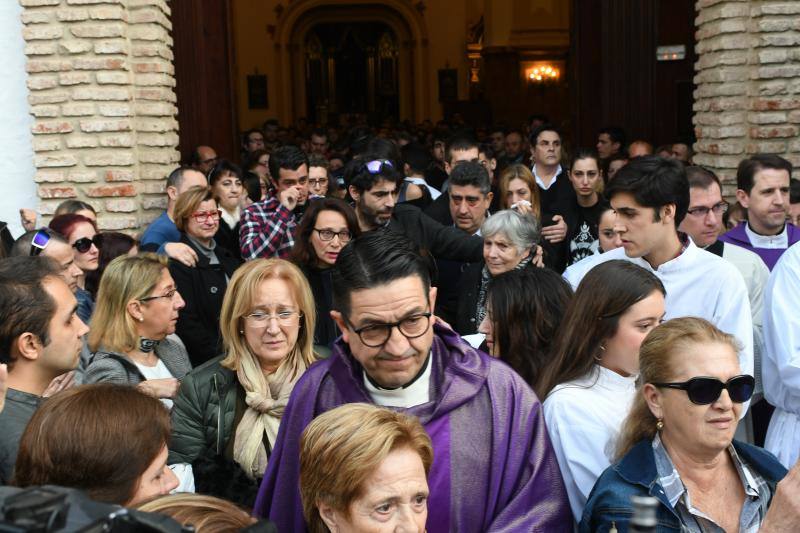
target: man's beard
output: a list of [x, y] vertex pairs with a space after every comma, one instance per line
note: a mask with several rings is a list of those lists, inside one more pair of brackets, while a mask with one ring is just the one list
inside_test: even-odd
[[[359, 202], [358, 208], [363, 220], [372, 228], [376, 228], [387, 225], [392, 212], [392, 208], [385, 209], [381, 211], [374, 210], [367, 206], [364, 202]], [[383, 220], [379, 215], [387, 217]]]

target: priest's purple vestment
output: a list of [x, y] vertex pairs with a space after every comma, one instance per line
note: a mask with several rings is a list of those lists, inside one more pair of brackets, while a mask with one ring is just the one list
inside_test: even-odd
[[[562, 478], [545, 426], [541, 403], [527, 384], [505, 364], [473, 349], [451, 330], [436, 323], [431, 351], [430, 402], [407, 409], [396, 409], [418, 417], [433, 441], [434, 459], [430, 472], [427, 529], [428, 533], [572, 531], [572, 517]], [[293, 389], [254, 508], [255, 515], [271, 518], [281, 531], [306, 532], [299, 490], [299, 444], [302, 430], [319, 414], [346, 403], [361, 402], [374, 403], [364, 386], [362, 366], [350, 355], [348, 346], [339, 338], [330, 358], [312, 365]]]

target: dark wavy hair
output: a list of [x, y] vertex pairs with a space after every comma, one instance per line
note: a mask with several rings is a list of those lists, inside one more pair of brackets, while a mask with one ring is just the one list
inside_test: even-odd
[[487, 293], [487, 301], [493, 328], [493, 336], [501, 359], [511, 366], [533, 388], [549, 359], [551, 343], [573, 294], [571, 286], [558, 273], [546, 268], [525, 268], [507, 272], [491, 279]]
[[543, 373], [536, 389], [544, 399], [558, 384], [577, 379], [585, 375], [593, 368], [602, 343], [617, 333], [620, 317], [632, 306], [657, 291], [667, 295], [663, 284], [654, 274], [635, 264], [625, 260], [613, 260], [600, 264], [589, 271], [579, 285], [558, 329], [552, 352], [554, 358]]
[[110, 262], [117, 257], [127, 254], [138, 244], [134, 238], [124, 233], [118, 232], [102, 232], [95, 237], [100, 240], [101, 244], [99, 251], [99, 265], [97, 269], [86, 273], [85, 286], [87, 291], [89, 291], [94, 299], [96, 299], [100, 281], [103, 273]]
[[319, 215], [323, 211], [334, 211], [339, 213], [344, 217], [352, 238], [356, 238], [360, 234], [360, 230], [355, 212], [346, 202], [335, 198], [323, 198], [310, 202], [304, 214], [301, 223], [297, 229], [295, 241], [290, 258], [295, 264], [301, 267], [313, 267], [317, 265], [317, 258], [310, 240]]

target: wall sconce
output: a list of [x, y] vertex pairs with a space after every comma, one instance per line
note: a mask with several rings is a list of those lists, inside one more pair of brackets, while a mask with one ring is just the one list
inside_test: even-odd
[[526, 80], [530, 83], [542, 83], [559, 81], [561, 73], [559, 67], [546, 63], [542, 63], [526, 70]]

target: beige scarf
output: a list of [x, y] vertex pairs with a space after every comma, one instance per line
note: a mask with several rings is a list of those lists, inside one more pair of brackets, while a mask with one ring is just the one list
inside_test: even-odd
[[281, 418], [295, 384], [307, 367], [299, 354], [295, 352], [289, 355], [281, 364], [276, 371], [265, 378], [263, 371], [253, 355], [248, 353], [241, 358], [237, 375], [239, 381], [246, 393], [245, 401], [248, 407], [235, 431], [233, 458], [250, 478], [263, 477], [267, 464], [267, 454], [263, 442], [263, 436], [265, 432], [271, 445], [275, 443]]

